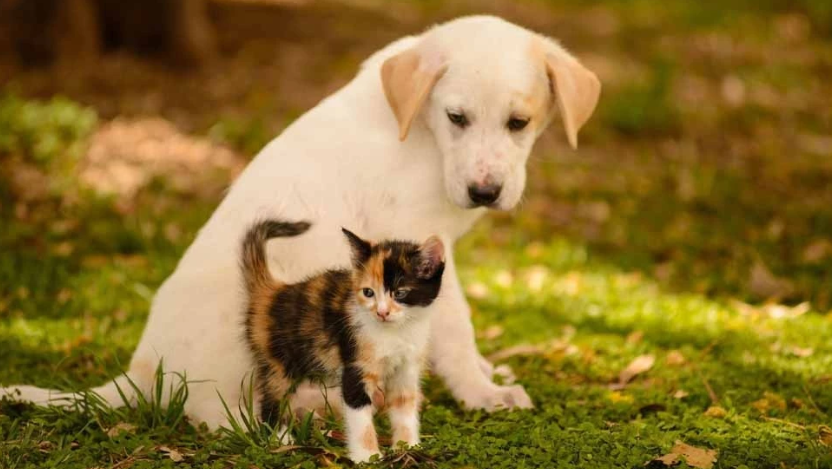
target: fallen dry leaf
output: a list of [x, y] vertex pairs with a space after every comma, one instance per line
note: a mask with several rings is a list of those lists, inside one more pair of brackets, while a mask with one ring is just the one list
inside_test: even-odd
[[181, 462], [184, 458], [182, 454], [178, 450], [170, 448], [166, 446], [162, 446], [158, 448], [160, 452], [166, 453], [171, 460], [175, 462]]
[[823, 425], [819, 425], [819, 440], [821, 444], [828, 447], [832, 447], [832, 430], [829, 426]]
[[681, 389], [679, 390], [677, 390], [673, 395], [674, 398], [677, 399], [683, 399], [683, 398], [688, 396], [690, 394], [686, 391]]
[[810, 311], [811, 307], [810, 303], [806, 302], [793, 306], [789, 306], [775, 303], [771, 303], [760, 306], [755, 306], [736, 300], [731, 301], [734, 308], [742, 315], [753, 319], [761, 317], [768, 317], [775, 319], [794, 318], [802, 315]]
[[802, 315], [810, 311], [811, 306], [808, 302], [804, 302], [792, 307], [778, 304], [769, 304], [762, 307], [762, 312], [773, 319], [794, 318]]
[[644, 465], [649, 465], [654, 461], [663, 463], [666, 466], [673, 466], [680, 463], [683, 459], [688, 466], [700, 469], [708, 469], [712, 468], [714, 463], [717, 459], [718, 451], [714, 450], [698, 448], [677, 440], [672, 448], [670, 453], [652, 460]]
[[727, 415], [727, 411], [723, 408], [719, 406], [710, 406], [704, 413], [705, 416], [713, 418], [723, 418]]
[[631, 344], [636, 344], [642, 341], [644, 334], [642, 331], [632, 331], [626, 338], [626, 343]]
[[521, 344], [500, 350], [489, 355], [487, 359], [492, 362], [498, 362], [515, 356], [538, 355], [544, 353], [544, 349], [541, 345], [525, 344]]
[[832, 255], [832, 244], [827, 240], [823, 239], [821, 240], [817, 240], [807, 245], [802, 254], [802, 259], [804, 263], [814, 264], [819, 262]]
[[760, 399], [751, 403], [751, 406], [762, 413], [768, 413], [769, 410], [774, 409], [780, 410], [782, 411], [786, 409], [786, 401], [780, 396], [778, 394], [766, 391], [764, 394], [763, 398]]
[[69, 301], [72, 297], [72, 291], [68, 289], [64, 288], [59, 291], [56, 299], [57, 299], [58, 303], [63, 304], [64, 304]]
[[122, 433], [129, 433], [131, 434], [135, 432], [136, 426], [132, 424], [121, 422], [107, 430], [107, 435], [112, 438]]
[[811, 356], [814, 352], [814, 348], [803, 348], [795, 346], [790, 347], [788, 351], [795, 356], [803, 358]]
[[180, 462], [184, 459], [181, 453], [176, 450], [172, 449], [168, 454], [169, 458], [173, 461], [176, 462]]
[[60, 257], [67, 257], [71, 255], [75, 250], [75, 246], [71, 243], [67, 241], [63, 241], [53, 245], [51, 250], [54, 255]]
[[614, 389], [621, 389], [636, 376], [645, 372], [652, 368], [655, 362], [655, 357], [652, 355], [643, 355], [635, 358], [619, 375], [619, 381], [611, 387]]
[[501, 326], [497, 325], [492, 325], [485, 329], [483, 332], [479, 334], [479, 339], [489, 340], [493, 340], [499, 337], [503, 334], [504, 330]]
[[730, 75], [723, 78], [721, 85], [721, 93], [723, 98], [728, 105], [732, 107], [739, 107], [744, 104], [746, 96], [746, 88], [744, 82], [738, 77], [734, 75]]
[[667, 355], [665, 359], [666, 364], [670, 366], [677, 366], [685, 364], [686, 360], [684, 356], [680, 351], [676, 350], [671, 350]]
[[749, 290], [756, 295], [765, 298], [777, 298], [785, 296], [792, 292], [794, 288], [790, 281], [776, 276], [771, 271], [759, 258], [753, 265], [749, 276], [748, 285]]

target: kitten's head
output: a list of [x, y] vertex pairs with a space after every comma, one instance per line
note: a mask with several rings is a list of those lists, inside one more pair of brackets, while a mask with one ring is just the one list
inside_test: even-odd
[[387, 323], [396, 323], [408, 320], [415, 314], [421, 314], [416, 309], [430, 305], [436, 298], [439, 293], [444, 266], [444, 245], [438, 237], [432, 236], [420, 245], [415, 243], [403, 241], [386, 241], [374, 243], [363, 240], [348, 230], [342, 229], [348, 240], [351, 248], [353, 264], [353, 276], [356, 299], [359, 307], [377, 321]]

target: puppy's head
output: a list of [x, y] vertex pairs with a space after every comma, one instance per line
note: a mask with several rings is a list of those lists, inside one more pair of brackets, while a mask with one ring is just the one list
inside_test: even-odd
[[433, 135], [443, 157], [444, 181], [448, 197], [455, 204], [464, 208], [483, 206], [505, 210], [513, 208], [521, 198], [526, 178], [525, 166], [533, 144], [558, 111], [573, 149], [577, 144], [577, 132], [594, 111], [600, 92], [600, 83], [596, 76], [555, 42], [497, 18], [477, 16], [462, 18], [439, 26], [425, 33], [417, 45], [386, 60], [381, 73], [385, 94], [399, 124], [400, 138], [405, 139], [415, 122], [426, 127]]

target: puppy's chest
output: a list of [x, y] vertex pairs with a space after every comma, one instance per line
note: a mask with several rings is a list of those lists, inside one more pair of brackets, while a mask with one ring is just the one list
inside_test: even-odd
[[351, 206], [351, 217], [355, 225], [364, 229], [366, 235], [378, 238], [392, 238], [411, 239], [422, 238], [435, 234], [450, 235], [455, 238], [459, 236], [481, 215], [479, 210], [459, 210], [450, 205], [443, 196], [443, 189], [423, 186], [412, 188], [405, 181], [398, 181], [397, 185], [390, 187], [369, 184], [364, 190], [367, 196], [359, 202]]

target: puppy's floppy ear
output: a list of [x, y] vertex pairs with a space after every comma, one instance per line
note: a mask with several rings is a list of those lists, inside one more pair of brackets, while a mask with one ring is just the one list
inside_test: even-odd
[[394, 113], [399, 125], [399, 140], [405, 141], [412, 123], [436, 83], [447, 70], [447, 65], [437, 59], [429, 59], [417, 48], [411, 48], [385, 60], [381, 68], [381, 76], [384, 92], [388, 102]]
[[371, 256], [372, 248], [372, 244], [364, 240], [345, 228], [342, 228], [342, 231], [346, 237], [350, 244], [352, 260], [355, 267], [359, 267], [367, 262]]
[[444, 250], [444, 246], [441, 240], [436, 236], [431, 236], [420, 246], [415, 265], [415, 270], [417, 278], [424, 279], [429, 279], [440, 273], [444, 270], [444, 261], [445, 257]]
[[554, 91], [569, 143], [573, 149], [577, 149], [577, 136], [580, 129], [592, 115], [599, 99], [601, 88], [601, 83], [593, 72], [586, 68], [576, 59], [565, 50], [551, 40], [544, 39], [545, 64], [551, 87]]

